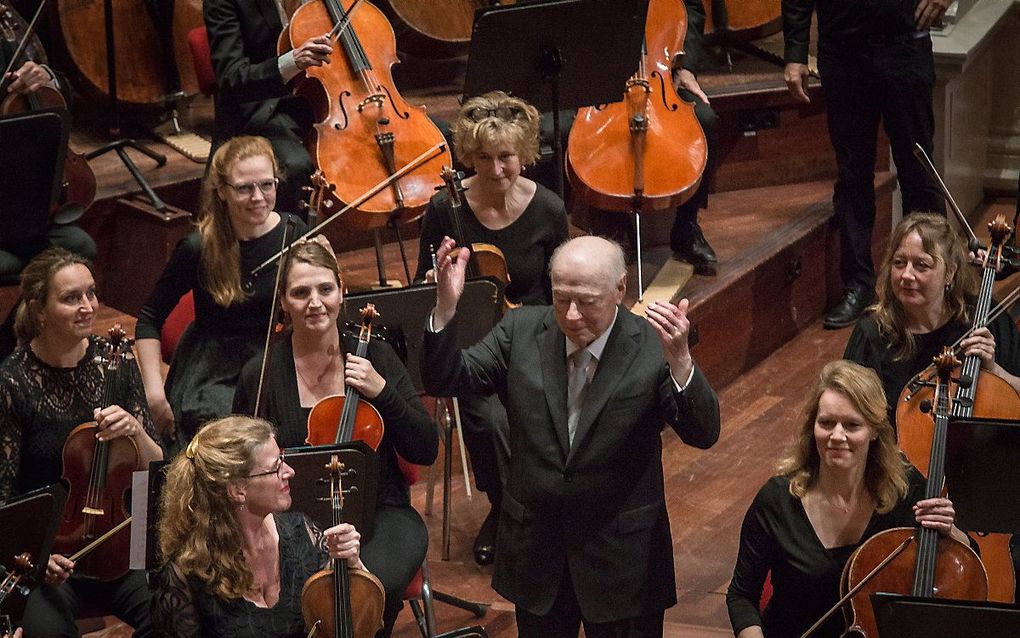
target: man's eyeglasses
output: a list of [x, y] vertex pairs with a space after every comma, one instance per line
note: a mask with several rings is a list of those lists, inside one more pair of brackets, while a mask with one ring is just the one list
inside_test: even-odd
[[248, 479], [275, 474], [279, 477], [280, 470], [285, 462], [285, 455], [282, 450], [277, 460], [272, 469], [254, 473], [247, 476]]
[[246, 197], [252, 197], [255, 193], [256, 186], [265, 196], [275, 190], [278, 184], [278, 179], [274, 178], [255, 182], [245, 183], [236, 185], [225, 182], [227, 186], [233, 189], [238, 195]]
[[502, 105], [495, 108], [490, 109], [479, 107], [472, 108], [465, 114], [469, 119], [476, 123], [490, 117], [495, 117], [503, 120], [509, 122], [525, 113], [522, 108], [506, 105]]

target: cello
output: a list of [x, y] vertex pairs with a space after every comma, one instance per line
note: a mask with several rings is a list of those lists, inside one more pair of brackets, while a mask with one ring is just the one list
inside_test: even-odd
[[399, 95], [389, 69], [397, 60], [393, 30], [380, 10], [363, 0], [313, 0], [300, 6], [280, 36], [277, 48], [281, 54], [293, 48], [294, 44], [328, 33], [336, 41], [328, 64], [306, 69], [304, 78], [298, 80], [294, 91], [309, 100], [318, 120], [308, 141], [309, 153], [331, 187], [330, 196], [342, 204], [354, 202], [373, 187], [425, 155], [425, 159], [405, 175], [359, 205], [347, 218], [354, 227], [377, 229], [394, 221], [413, 221], [421, 216], [438, 182], [436, 178], [442, 166], [452, 164], [450, 153], [445, 148], [440, 130], [426, 117], [424, 107], [413, 107]]
[[[131, 519], [127, 507], [133, 472], [141, 468], [141, 454], [135, 441], [129, 437], [119, 437], [108, 441], [97, 439], [98, 425], [92, 421], [78, 426], [69, 434], [62, 451], [63, 471], [61, 479], [69, 489], [64, 511], [54, 543], [54, 553], [75, 554], [80, 561], [75, 566], [75, 571], [108, 582], [128, 572], [130, 534], [125, 523]], [[120, 364], [131, 354], [131, 342], [119, 324], [109, 330], [109, 337], [104, 342], [97, 362], [104, 367], [102, 405], [108, 406], [116, 403]]]
[[[385, 591], [379, 579], [366, 570], [350, 568], [344, 559], [332, 559], [330, 569], [321, 570], [309, 577], [302, 590], [302, 614], [310, 636], [322, 633], [333, 638], [372, 638], [383, 626]], [[332, 525], [337, 526], [343, 522], [343, 509], [344, 497], [343, 478], [348, 472], [335, 453], [325, 467], [330, 476], [330, 498], [332, 513]]]
[[[360, 394], [353, 386], [347, 385], [345, 394], [325, 397], [317, 402], [309, 414], [307, 422], [308, 435], [305, 442], [311, 445], [321, 445], [345, 443], [356, 439], [363, 441], [373, 449], [377, 449], [385, 432], [382, 418], [375, 406], [360, 399]], [[366, 357], [372, 334], [372, 321], [379, 316], [373, 304], [369, 303], [362, 311], [362, 316], [355, 355], [362, 358]]]
[[[981, 359], [975, 354], [964, 359], [960, 375], [969, 382], [958, 384], [951, 416], [960, 418], [975, 417], [1015, 419], [1020, 412], [1020, 397], [1011, 385], [997, 375], [981, 370]], [[899, 446], [904, 453], [924, 474], [929, 470], [925, 461], [933, 445], [933, 426], [931, 418], [925, 414], [922, 405], [931, 405], [930, 373], [922, 372], [904, 388], [897, 405], [896, 418]], [[991, 601], [1012, 602], [1014, 598], [1015, 576], [1008, 545], [1009, 534], [989, 534], [975, 538], [989, 574]], [[987, 325], [992, 304], [995, 276], [1003, 256], [1003, 248], [1012, 230], [1001, 215], [989, 223], [991, 242], [983, 264], [980, 290], [973, 314], [972, 331]]]
[[[842, 592], [855, 591], [845, 609], [848, 630], [844, 635], [877, 638], [878, 634], [870, 599], [871, 593], [880, 592], [907, 594], [919, 597], [933, 597], [980, 601], [988, 599], [988, 578], [980, 559], [968, 545], [950, 537], [940, 537], [938, 531], [923, 526], [887, 529], [874, 535], [853, 552], [844, 569], [841, 585]], [[938, 498], [942, 491], [948, 423], [951, 412], [951, 400], [952, 371], [959, 363], [947, 348], [936, 360], [938, 375], [934, 390], [933, 418], [934, 426], [925, 494], [925, 499]]]
[[778, 32], [781, 28], [781, 0], [703, 0], [706, 16], [705, 34], [719, 35], [725, 40], [735, 39], [750, 40], [761, 38]]
[[651, 0], [648, 10], [643, 51], [637, 73], [629, 79], [624, 89], [624, 101], [600, 107], [588, 107], [580, 110], [570, 132], [567, 148], [567, 174], [576, 193], [590, 205], [606, 210], [638, 213], [650, 210], [671, 210], [691, 197], [700, 183], [707, 161], [707, 145], [704, 133], [694, 114], [694, 106], [679, 98], [672, 83], [671, 62], [682, 49], [687, 15], [680, 0]]
[[395, 27], [398, 49], [402, 52], [430, 59], [446, 59], [466, 54], [471, 39], [474, 17], [477, 9], [492, 6], [514, 4], [515, 0], [432, 0], [424, 3], [420, 0], [380, 0], [380, 7]]

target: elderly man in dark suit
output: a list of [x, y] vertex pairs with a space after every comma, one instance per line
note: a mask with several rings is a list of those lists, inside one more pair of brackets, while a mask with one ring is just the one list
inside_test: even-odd
[[326, 34], [295, 44], [297, 48], [277, 56], [277, 41], [288, 19], [281, 0], [205, 0], [203, 11], [218, 88], [215, 103], [215, 124], [214, 147], [236, 135], [258, 135], [268, 138], [285, 174], [278, 194], [277, 207], [282, 211], [299, 212], [298, 202], [302, 200], [301, 187], [308, 184], [314, 165], [301, 139], [314, 123], [314, 115], [307, 101], [292, 94], [288, 83], [312, 66], [319, 66], [328, 62], [332, 47]]
[[475, 392], [498, 392], [507, 408], [511, 442], [511, 470], [502, 506], [493, 587], [515, 604], [520, 636], [576, 638], [581, 622], [589, 638], [662, 636], [664, 610], [676, 603], [672, 543], [664, 495], [660, 431], [668, 423], [687, 444], [706, 449], [719, 438], [719, 415], [717, 397], [688, 351], [687, 301], [651, 304], [646, 321], [622, 307], [626, 276], [623, 253], [618, 244], [589, 235], [564, 243], [551, 258], [553, 305], [513, 309], [481, 342], [461, 352], [456, 347], [457, 304], [463, 289], [467, 250], [456, 248], [448, 237], [439, 248], [437, 302], [424, 341], [425, 386], [432, 395], [451, 395], [465, 388]]

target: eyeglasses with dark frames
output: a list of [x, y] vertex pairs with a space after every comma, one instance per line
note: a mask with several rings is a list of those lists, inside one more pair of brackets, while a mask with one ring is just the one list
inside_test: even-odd
[[254, 473], [247, 476], [250, 479], [275, 474], [279, 477], [280, 470], [285, 462], [285, 454], [282, 449], [273, 469], [272, 469]]
[[466, 112], [466, 116], [472, 121], [477, 123], [487, 118], [494, 117], [509, 122], [520, 116], [524, 113], [523, 109], [513, 106], [505, 105], [501, 105], [494, 108], [489, 108], [475, 107]]
[[254, 182], [239, 184], [231, 184], [225, 181], [225, 184], [234, 190], [238, 195], [246, 197], [252, 197], [255, 193], [256, 187], [265, 195], [275, 191], [278, 185], [278, 178], [273, 178]]

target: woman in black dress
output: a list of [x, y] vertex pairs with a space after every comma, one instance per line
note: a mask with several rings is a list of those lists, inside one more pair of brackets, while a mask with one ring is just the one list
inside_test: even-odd
[[[202, 191], [202, 205], [197, 230], [179, 242], [147, 302], [140, 312], [136, 329], [139, 361], [148, 401], [158, 430], [165, 438], [179, 438], [175, 447], [182, 447], [204, 421], [229, 414], [235, 385], [242, 366], [260, 347], [269, 321], [275, 271], [272, 267], [253, 279], [250, 271], [280, 250], [285, 232], [291, 239], [303, 233], [307, 227], [295, 216], [274, 211], [279, 172], [270, 142], [260, 137], [236, 137], [223, 144], [214, 154]], [[161, 373], [160, 331], [168, 315], [187, 292], [194, 292], [195, 319], [179, 342], [164, 385]]]
[[350, 567], [364, 569], [359, 557], [360, 534], [348, 523], [319, 532], [303, 514], [287, 511], [291, 504], [289, 482], [295, 472], [286, 462], [269, 423], [248, 417], [232, 416], [207, 423], [170, 465], [161, 501], [160, 550], [165, 561], [155, 596], [154, 619], [157, 635], [166, 638], [298, 638], [306, 635], [301, 607], [302, 588], [309, 577], [325, 566], [328, 559], [346, 559]]
[[[137, 446], [143, 464], [163, 457], [145, 401], [140, 375], [133, 359], [126, 358], [120, 368], [114, 405], [103, 405], [104, 371], [95, 360], [100, 353], [100, 340], [92, 334], [98, 304], [91, 266], [85, 260], [61, 248], [51, 248], [34, 258], [21, 273], [21, 298], [15, 324], [19, 346], [0, 366], [0, 501], [59, 481], [62, 474], [62, 450], [69, 433], [80, 424], [96, 420], [103, 440], [129, 436]], [[50, 554], [45, 583], [29, 595], [22, 625], [26, 637], [41, 636], [48, 638], [79, 635], [73, 619], [82, 603], [91, 603], [118, 616], [135, 628], [135, 636], [149, 636], [149, 595], [143, 570], [132, 571], [110, 582], [101, 582], [74, 574], [74, 563], [60, 554]]]
[[[280, 443], [285, 447], [304, 445], [307, 434], [307, 419], [312, 407], [322, 398], [345, 393], [347, 385], [355, 388], [364, 399], [378, 410], [386, 427], [378, 450], [380, 472], [374, 534], [363, 546], [362, 557], [369, 569], [380, 579], [386, 591], [385, 634], [387, 636], [402, 605], [403, 592], [426, 556], [428, 541], [426, 525], [410, 503], [409, 489], [400, 470], [397, 455], [414, 464], [431, 465], [438, 454], [438, 437], [435, 426], [424, 409], [401, 361], [388, 344], [372, 339], [365, 358], [355, 356], [356, 339], [349, 335], [341, 335], [337, 323], [343, 301], [342, 283], [335, 257], [321, 243], [303, 242], [289, 252], [282, 275], [281, 306], [291, 330], [271, 348], [258, 415], [277, 425]], [[254, 414], [261, 357], [255, 357], [244, 367], [234, 400], [234, 412]]]
[[[731, 625], [737, 638], [797, 638], [839, 600], [839, 584], [844, 564], [857, 547], [878, 532], [895, 527], [921, 525], [967, 543], [966, 536], [954, 527], [955, 513], [951, 502], [945, 498], [924, 499], [924, 479], [914, 467], [905, 464], [896, 446], [894, 433], [887, 419], [887, 408], [879, 379], [873, 371], [843, 359], [826, 364], [805, 407], [804, 418], [796, 434], [790, 455], [780, 464], [779, 473], [761, 488], [743, 520], [737, 559], [727, 596]], [[813, 635], [820, 637], [839, 637], [844, 629], [839, 613]], [[771, 574], [773, 594], [765, 610], [759, 613], [759, 604], [766, 575]]]
[[[556, 194], [523, 175], [527, 166], [533, 166], [539, 155], [539, 112], [528, 103], [497, 90], [465, 101], [453, 125], [453, 143], [458, 159], [475, 173], [463, 181], [464, 191], [461, 224], [465, 237], [457, 236], [448, 194], [443, 191], [434, 196], [428, 205], [422, 224], [416, 281], [432, 280], [432, 255], [446, 235], [455, 238], [459, 244], [487, 243], [498, 247], [505, 257], [510, 281], [504, 292], [510, 302], [528, 305], [546, 305], [552, 302], [549, 263], [553, 250], [569, 237], [564, 203]], [[500, 472], [509, 457], [505, 409], [494, 396], [465, 395], [459, 397], [464, 439], [470, 455], [477, 488], [487, 495], [492, 507], [474, 543], [475, 560], [480, 564], [493, 563], [499, 510], [503, 486]]]

